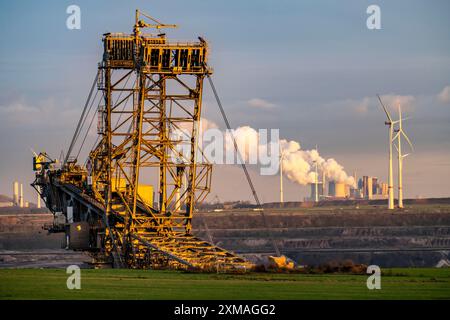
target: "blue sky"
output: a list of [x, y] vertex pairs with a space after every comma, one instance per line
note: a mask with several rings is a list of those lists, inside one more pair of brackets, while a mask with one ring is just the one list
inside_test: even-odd
[[[385, 138], [384, 117], [374, 99], [376, 93], [405, 100], [405, 112], [413, 118], [405, 125], [416, 147], [416, 152], [406, 160], [405, 169], [411, 174], [404, 179], [406, 196], [450, 196], [450, 102], [438, 96], [450, 83], [450, 1], [421, 1], [216, 1], [195, 0], [191, 1], [13, 1], [0, 3], [0, 30], [2, 41], [0, 52], [0, 193], [10, 194], [11, 184], [15, 177], [27, 184], [32, 180], [30, 148], [48, 151], [56, 156], [68, 145], [101, 56], [101, 35], [106, 32], [131, 32], [136, 7], [167, 23], [178, 23], [180, 28], [167, 33], [174, 39], [194, 39], [201, 34], [211, 45], [210, 63], [214, 68], [214, 78], [233, 126], [249, 125], [255, 128], [279, 128], [283, 138], [299, 141], [306, 150], [317, 144], [324, 157], [335, 157], [350, 173], [354, 170], [385, 179]], [[81, 30], [68, 30], [65, 25], [67, 5], [75, 4], [81, 7]], [[367, 30], [366, 25], [366, 7], [375, 3], [381, 7], [381, 30]], [[204, 116], [223, 126], [211, 94], [207, 88], [204, 100]], [[276, 179], [256, 177], [265, 201], [276, 200], [276, 189], [266, 188]], [[297, 200], [307, 189], [287, 182], [287, 199]], [[226, 185], [217, 182], [215, 191], [230, 199], [241, 196], [242, 192], [232, 193]], [[267, 109], [258, 109], [247, 104], [250, 99], [261, 99], [276, 107]], [[216, 177], [233, 174], [237, 182], [240, 178], [240, 172], [231, 168], [218, 168]], [[26, 194], [31, 198], [31, 189], [26, 187]]]

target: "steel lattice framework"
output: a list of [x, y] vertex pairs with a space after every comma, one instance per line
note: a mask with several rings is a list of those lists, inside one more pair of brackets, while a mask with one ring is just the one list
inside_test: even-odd
[[[153, 36], [142, 35], [140, 28], [148, 25], [137, 17], [133, 35], [128, 36], [111, 34], [104, 35], [104, 59], [99, 68], [100, 75], [99, 89], [103, 91], [105, 105], [99, 112], [101, 141], [90, 155], [93, 164], [92, 185], [96, 198], [105, 203], [107, 216], [119, 216], [122, 223], [115, 222], [114, 234], [109, 240], [118, 239], [118, 246], [133, 250], [134, 241], [130, 237], [130, 233], [138, 233], [144, 228], [147, 236], [149, 232], [156, 236], [182, 236], [191, 232], [191, 222], [194, 204], [206, 196], [210, 189], [211, 164], [197, 161], [199, 123], [201, 114], [203, 79], [211, 71], [206, 67], [207, 45], [205, 41], [193, 43], [169, 43], [165, 35]], [[155, 208], [143, 199], [138, 191], [145, 168], [157, 169], [159, 184], [159, 208]], [[140, 219], [140, 204], [151, 219]], [[135, 79], [128, 88], [124, 83], [131, 78]], [[190, 150], [187, 156], [181, 151], [186, 149], [186, 142]], [[174, 134], [178, 132], [184, 133], [185, 137]], [[182, 189], [186, 180], [188, 185]]]
[[[177, 268], [243, 270], [252, 265], [236, 255], [192, 235], [192, 221], [195, 204], [203, 200], [210, 190], [212, 166], [203, 155], [198, 142], [202, 105], [203, 79], [213, 71], [206, 65], [208, 50], [207, 43], [201, 38], [196, 42], [170, 42], [160, 30], [175, 25], [165, 25], [144, 14], [153, 24], [141, 20], [141, 14], [137, 11], [133, 33], [128, 35], [108, 33], [103, 36], [104, 51], [103, 59], [98, 68], [97, 85], [103, 102], [98, 109], [98, 142], [89, 154], [86, 169], [70, 161], [65, 163], [62, 171], [51, 170], [51, 164], [42, 162], [33, 185], [45, 200], [46, 204], [54, 213], [63, 212], [67, 217], [69, 204], [74, 212], [74, 221], [85, 221], [94, 235], [89, 247], [98, 247], [105, 257], [116, 265], [135, 268], [162, 267], [173, 267]], [[142, 28], [153, 28], [157, 30], [157, 34], [143, 34]], [[154, 201], [153, 194], [157, 194], [158, 202]], [[152, 180], [156, 183], [145, 184]]]

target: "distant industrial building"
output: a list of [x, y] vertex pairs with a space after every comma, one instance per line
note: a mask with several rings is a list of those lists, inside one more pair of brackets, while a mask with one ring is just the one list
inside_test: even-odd
[[378, 194], [378, 178], [376, 177], [372, 177], [372, 195], [374, 195]]
[[386, 195], [387, 197], [388, 193], [388, 184], [386, 183], [381, 183], [381, 193], [382, 195]]
[[13, 184], [13, 195], [12, 202], [13, 206], [22, 207], [20, 208], [27, 207], [27, 203], [24, 199], [23, 190], [23, 184], [19, 183], [18, 181], [14, 181]]
[[[316, 197], [316, 184], [314, 183], [310, 183], [310, 196], [309, 200], [311, 201], [315, 201]], [[324, 189], [323, 184], [322, 182], [318, 182], [317, 185], [318, 194], [318, 198], [319, 200], [323, 198], [324, 196]]]
[[329, 183], [328, 194], [330, 197], [337, 198], [346, 198], [350, 196], [350, 186], [344, 183], [340, 182], [330, 181]]
[[358, 181], [358, 186], [361, 190], [361, 197], [368, 200], [375, 199], [383, 199], [387, 197], [388, 193], [388, 185], [378, 180], [378, 178], [376, 177], [363, 176], [363, 178]]
[[[343, 182], [329, 181], [328, 183], [327, 194], [325, 191], [325, 186], [324, 182], [326, 177], [322, 177], [322, 180], [317, 183], [318, 200], [349, 199], [364, 199], [368, 200], [377, 199], [386, 199], [388, 195], [388, 187], [387, 183], [382, 182], [376, 177], [364, 176], [358, 180], [355, 186]], [[310, 196], [304, 199], [307, 201], [315, 201], [316, 197], [316, 183], [309, 183], [310, 191]], [[355, 175], [355, 182], [356, 180], [356, 173]]]
[[350, 198], [355, 199], [359, 199], [363, 198], [363, 196], [361, 188], [356, 188], [350, 187]]
[[370, 200], [372, 199], [373, 191], [373, 182], [372, 184], [373, 178], [368, 176], [363, 176], [363, 197], [366, 199]]
[[13, 205], [13, 201], [7, 197], [6, 196], [0, 195], [0, 207], [12, 207]]

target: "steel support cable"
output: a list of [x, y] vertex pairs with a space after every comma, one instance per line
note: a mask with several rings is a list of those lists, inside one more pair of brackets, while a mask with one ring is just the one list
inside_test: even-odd
[[[90, 90], [84, 107], [81, 116], [79, 120], [74, 134], [72, 138], [70, 146], [64, 160], [64, 164], [66, 164], [78, 137], [83, 126], [86, 120], [87, 116], [85, 118], [86, 110], [90, 105], [88, 115], [94, 102], [98, 92], [97, 90], [93, 100], [91, 101], [92, 94], [96, 84], [97, 84], [99, 75], [101, 70], [98, 70], [94, 79], [92, 86]], [[120, 264], [123, 265], [123, 261], [116, 243], [114, 235], [109, 224], [108, 217], [103, 213], [103, 218], [106, 226], [110, 233], [113, 246], [119, 258]], [[95, 117], [95, 111], [94, 113], [94, 119]], [[101, 99], [98, 103], [100, 104]], [[92, 119], [90, 124], [92, 124]], [[89, 128], [87, 132], [89, 132]], [[84, 143], [84, 138], [83, 143]], [[80, 149], [81, 151], [81, 146]]]
[[[90, 114], [98, 93], [100, 91], [96, 91], [96, 93], [94, 97], [91, 101], [90, 105], [82, 123], [80, 127], [80, 129], [77, 136], [76, 135], [74, 146], [73, 146], [74, 148], [76, 144], [86, 122]], [[79, 150], [75, 159], [78, 159], [78, 157], [80, 153], [90, 129], [96, 114], [94, 110], [94, 112], [92, 116], [93, 117], [90, 122], [89, 127], [86, 132], [84, 136], [83, 140], [80, 146]], [[101, 100], [100, 99], [97, 105], [97, 109], [100, 104]]]
[[[233, 134], [231, 134], [232, 139], [237, 156], [246, 177], [248, 183], [250, 187], [257, 206], [260, 210], [261, 215], [263, 220], [264, 227], [269, 235], [269, 238], [277, 256], [281, 255], [280, 251], [272, 235], [271, 229], [269, 228], [268, 223], [258, 196], [244, 161], [238, 148], [236, 140]], [[211, 87], [221, 114], [224, 121], [228, 130], [232, 130], [217, 92], [211, 77], [208, 73], [207, 77]]]
[[90, 102], [91, 97], [98, 80], [99, 75], [99, 71], [97, 71], [86, 101], [85, 105], [82, 112], [81, 116], [79, 120], [74, 134], [64, 161], [64, 165], [66, 164], [69, 158], [71, 153], [77, 137], [79, 133], [81, 124], [82, 124], [85, 114]]
[[[96, 113], [94, 112], [92, 115], [91, 121], [90, 122], [83, 139], [80, 145], [76, 158], [78, 159], [79, 156], [83, 147], [90, 130], [92, 126], [93, 122], [96, 117]], [[100, 104], [101, 100], [99, 100], [97, 107], [97, 109], [99, 105], [100, 107]], [[87, 119], [87, 116], [86, 117]]]
[[[81, 125], [78, 133], [75, 139], [74, 148], [76, 144], [76, 143], [78, 140], [86, 122], [87, 118], [88, 118], [90, 113], [91, 113], [92, 107], [97, 97], [99, 91], [97, 90], [94, 96], [94, 97], [91, 101], [90, 105]], [[99, 106], [100, 102], [100, 100], [98, 104]], [[95, 115], [95, 110], [94, 113]]]

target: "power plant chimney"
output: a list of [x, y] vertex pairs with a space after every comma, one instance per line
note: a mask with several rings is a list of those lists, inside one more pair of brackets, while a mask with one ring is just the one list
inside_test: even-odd
[[15, 206], [19, 206], [19, 183], [16, 181], [14, 181], [13, 184], [13, 205]]
[[20, 184], [20, 194], [19, 201], [19, 205], [22, 209], [24, 206], [23, 191], [23, 184]]

